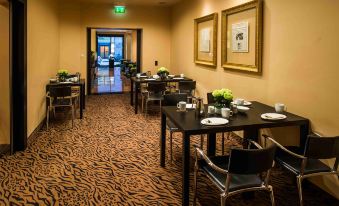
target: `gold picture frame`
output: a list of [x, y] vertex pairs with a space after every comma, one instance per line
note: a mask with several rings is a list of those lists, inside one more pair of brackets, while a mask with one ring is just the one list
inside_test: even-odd
[[202, 17], [194, 19], [194, 63], [198, 64], [215, 67], [217, 66], [217, 38], [218, 30], [217, 32], [218, 26], [218, 13], [212, 13], [212, 14]]
[[[256, 0], [228, 9], [222, 11], [222, 37], [221, 41], [222, 47], [222, 59], [221, 64], [224, 69], [227, 69], [262, 74], [262, 53], [263, 43], [262, 39], [263, 19], [263, 0]], [[238, 39], [240, 33], [241, 35], [241, 40]]]

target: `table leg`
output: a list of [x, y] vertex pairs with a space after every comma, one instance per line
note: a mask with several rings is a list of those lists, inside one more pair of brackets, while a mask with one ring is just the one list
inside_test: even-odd
[[[244, 139], [248, 139], [253, 140], [257, 142], [258, 141], [259, 133], [259, 129], [257, 128], [252, 128], [244, 130]], [[246, 148], [248, 147], [247, 141], [244, 141], [243, 143], [243, 147]]]
[[85, 96], [85, 84], [86, 83], [82, 84], [82, 91], [81, 95], [82, 93], [83, 103], [83, 109], [85, 109], [85, 103], [86, 105]]
[[188, 133], [184, 132], [183, 134], [182, 147], [182, 153], [183, 157], [182, 162], [182, 176], [183, 174], [182, 181], [182, 205], [184, 206], [188, 206], [189, 204], [189, 187], [190, 179], [189, 181], [190, 165], [190, 136]]
[[309, 123], [306, 124], [300, 126], [300, 140], [299, 145], [300, 143], [300, 149], [301, 147], [303, 151], [306, 143], [306, 140], [309, 133]]
[[207, 135], [207, 155], [210, 156], [215, 156], [216, 152], [216, 133], [211, 133]]
[[138, 98], [139, 88], [138, 88], [140, 85], [136, 83], [135, 84], [135, 92], [134, 90], [135, 96], [134, 104], [135, 108], [135, 114], [139, 113], [138, 112]]
[[162, 113], [161, 116], [161, 127], [160, 144], [160, 165], [161, 167], [165, 167], [165, 163], [166, 149], [166, 115]]
[[130, 103], [132, 107], [133, 105], [133, 96], [134, 82], [132, 79], [130, 79], [131, 83], [131, 88], [130, 99]]
[[85, 91], [84, 91], [85, 89], [83, 84], [81, 84], [80, 89], [80, 119], [84, 118], [83, 117], [83, 112], [84, 106], [85, 96], [84, 98], [85, 94], [84, 95]]

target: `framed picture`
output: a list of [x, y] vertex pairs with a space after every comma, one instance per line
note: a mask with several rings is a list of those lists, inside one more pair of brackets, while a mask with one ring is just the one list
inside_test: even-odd
[[217, 34], [218, 16], [217, 12], [209, 15], [195, 19], [194, 22], [194, 59], [195, 63], [210, 66], [217, 66]]
[[261, 74], [262, 68], [262, 35], [263, 15], [262, 8], [263, 0], [256, 0], [222, 11], [222, 60], [222, 68], [228, 69], [249, 72]]

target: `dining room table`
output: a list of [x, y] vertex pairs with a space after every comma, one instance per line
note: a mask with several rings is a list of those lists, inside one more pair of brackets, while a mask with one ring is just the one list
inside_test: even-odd
[[76, 86], [80, 87], [80, 119], [84, 118], [83, 117], [83, 111], [85, 108], [85, 79], [80, 79], [79, 81], [75, 81], [73, 82], [69, 81], [63, 82], [51, 82], [46, 85], [46, 93], [48, 92], [50, 87], [54, 87], [71, 86]]
[[[275, 120], [269, 120], [261, 118], [261, 114], [272, 113], [276, 112], [274, 108], [265, 104], [256, 101], [252, 101], [248, 111], [244, 113], [238, 113], [231, 116], [228, 120], [227, 124], [215, 126], [208, 126], [201, 123], [202, 120], [208, 117], [222, 117], [219, 115], [210, 115], [205, 113], [202, 115], [197, 114], [194, 109], [183, 112], [179, 112], [176, 106], [163, 106], [161, 110], [161, 122], [160, 145], [160, 166], [165, 168], [166, 146], [166, 122], [168, 118], [182, 133], [182, 205], [187, 206], [190, 202], [189, 197], [190, 179], [189, 181], [190, 169], [190, 137], [193, 135], [207, 134], [207, 156], [215, 156], [216, 152], [216, 133], [239, 131], [243, 131], [243, 138], [258, 141], [260, 129], [267, 128], [282, 127], [295, 126], [299, 127], [299, 142], [301, 147], [305, 144], [307, 136], [309, 133], [309, 119], [287, 112], [282, 112], [286, 117], [285, 119]], [[207, 111], [207, 105], [205, 105], [205, 111]]]
[[144, 76], [140, 76], [140, 78], [135, 77], [131, 77], [130, 79], [131, 83], [130, 102], [131, 106], [135, 105], [134, 106], [135, 114], [139, 113], [138, 112], [138, 101], [140, 90], [140, 85], [144, 83], [146, 84], [150, 82], [167, 82], [165, 83], [173, 82], [188, 81], [192, 81], [192, 79], [187, 77], [173, 76], [174, 77], [160, 78], [156, 78]]

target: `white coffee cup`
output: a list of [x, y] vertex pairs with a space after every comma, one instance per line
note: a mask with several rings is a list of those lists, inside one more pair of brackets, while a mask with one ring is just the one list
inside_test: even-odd
[[239, 106], [240, 106], [244, 104], [244, 99], [238, 98], [235, 100], [235, 103]]
[[215, 107], [213, 106], [208, 106], [208, 114], [214, 114], [215, 112]]
[[277, 113], [281, 113], [285, 111], [286, 110], [286, 106], [282, 103], [276, 103], [275, 106], [275, 110]]
[[179, 75], [181, 76], [179, 77], [184, 78], [185, 75], [183, 73]]
[[221, 116], [227, 119], [229, 118], [231, 114], [231, 110], [228, 108], [221, 108]]
[[177, 104], [177, 109], [178, 107], [179, 111], [183, 112], [186, 111], [186, 103], [187, 102], [181, 101]]
[[140, 72], [139, 74], [138, 72], [136, 75], [137, 78], [140, 78], [141, 76]]

